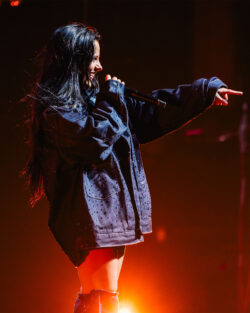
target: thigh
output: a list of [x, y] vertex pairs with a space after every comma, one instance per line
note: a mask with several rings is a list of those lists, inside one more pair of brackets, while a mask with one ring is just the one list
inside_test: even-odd
[[86, 293], [90, 292], [93, 289], [104, 289], [114, 291], [116, 291], [118, 287], [118, 280], [124, 257], [124, 253], [125, 247], [113, 247], [111, 248], [107, 248], [91, 250], [83, 263], [77, 268], [79, 277], [81, 284], [81, 292]]

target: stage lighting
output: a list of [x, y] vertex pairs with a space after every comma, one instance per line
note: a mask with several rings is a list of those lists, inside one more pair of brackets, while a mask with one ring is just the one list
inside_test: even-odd
[[120, 301], [119, 308], [119, 313], [139, 313], [138, 310], [133, 303], [126, 301]]
[[167, 238], [167, 232], [165, 228], [166, 227], [157, 227], [156, 232], [155, 230], [155, 235], [158, 242], [165, 242]]
[[21, 3], [23, 1], [19, 0], [12, 0], [14, 1], [10, 1], [10, 6], [14, 7], [18, 7]]
[[133, 313], [130, 308], [123, 307], [119, 309], [119, 313]]

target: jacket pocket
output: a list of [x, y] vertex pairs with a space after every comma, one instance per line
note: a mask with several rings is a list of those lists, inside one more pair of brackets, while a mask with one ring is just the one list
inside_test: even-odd
[[88, 210], [92, 223], [93, 228], [96, 233], [119, 233], [123, 231], [128, 228], [127, 219], [127, 215], [126, 206], [124, 202], [124, 198], [119, 186], [119, 182], [115, 175], [114, 170], [110, 171], [106, 171], [108, 170], [103, 168], [102, 169], [98, 168], [96, 169], [92, 169], [88, 172], [84, 174], [84, 185]]
[[116, 178], [109, 173], [104, 169], [97, 168], [93, 168], [92, 170], [84, 174], [84, 185], [87, 196], [94, 199], [101, 200], [109, 198], [120, 191], [120, 187], [119, 186]]

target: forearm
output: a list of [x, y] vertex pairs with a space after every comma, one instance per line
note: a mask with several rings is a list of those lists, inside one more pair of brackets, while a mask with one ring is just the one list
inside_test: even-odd
[[209, 79], [199, 79], [188, 85], [181, 85], [174, 89], [166, 89], [156, 90], [151, 94], [155, 97], [167, 103], [165, 104], [156, 105], [144, 102], [136, 101], [130, 102], [130, 114], [133, 126], [140, 142], [143, 143], [150, 141], [175, 130], [190, 121], [197, 116], [211, 105], [214, 99], [217, 90], [222, 86], [226, 86], [223, 82], [216, 78]]

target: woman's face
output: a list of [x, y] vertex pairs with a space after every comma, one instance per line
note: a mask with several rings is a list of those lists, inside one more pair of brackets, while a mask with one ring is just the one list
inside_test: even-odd
[[91, 85], [91, 82], [97, 73], [101, 71], [103, 69], [101, 64], [100, 61], [100, 46], [98, 41], [96, 39], [94, 42], [94, 52], [93, 59], [90, 64], [89, 67], [89, 85]]

